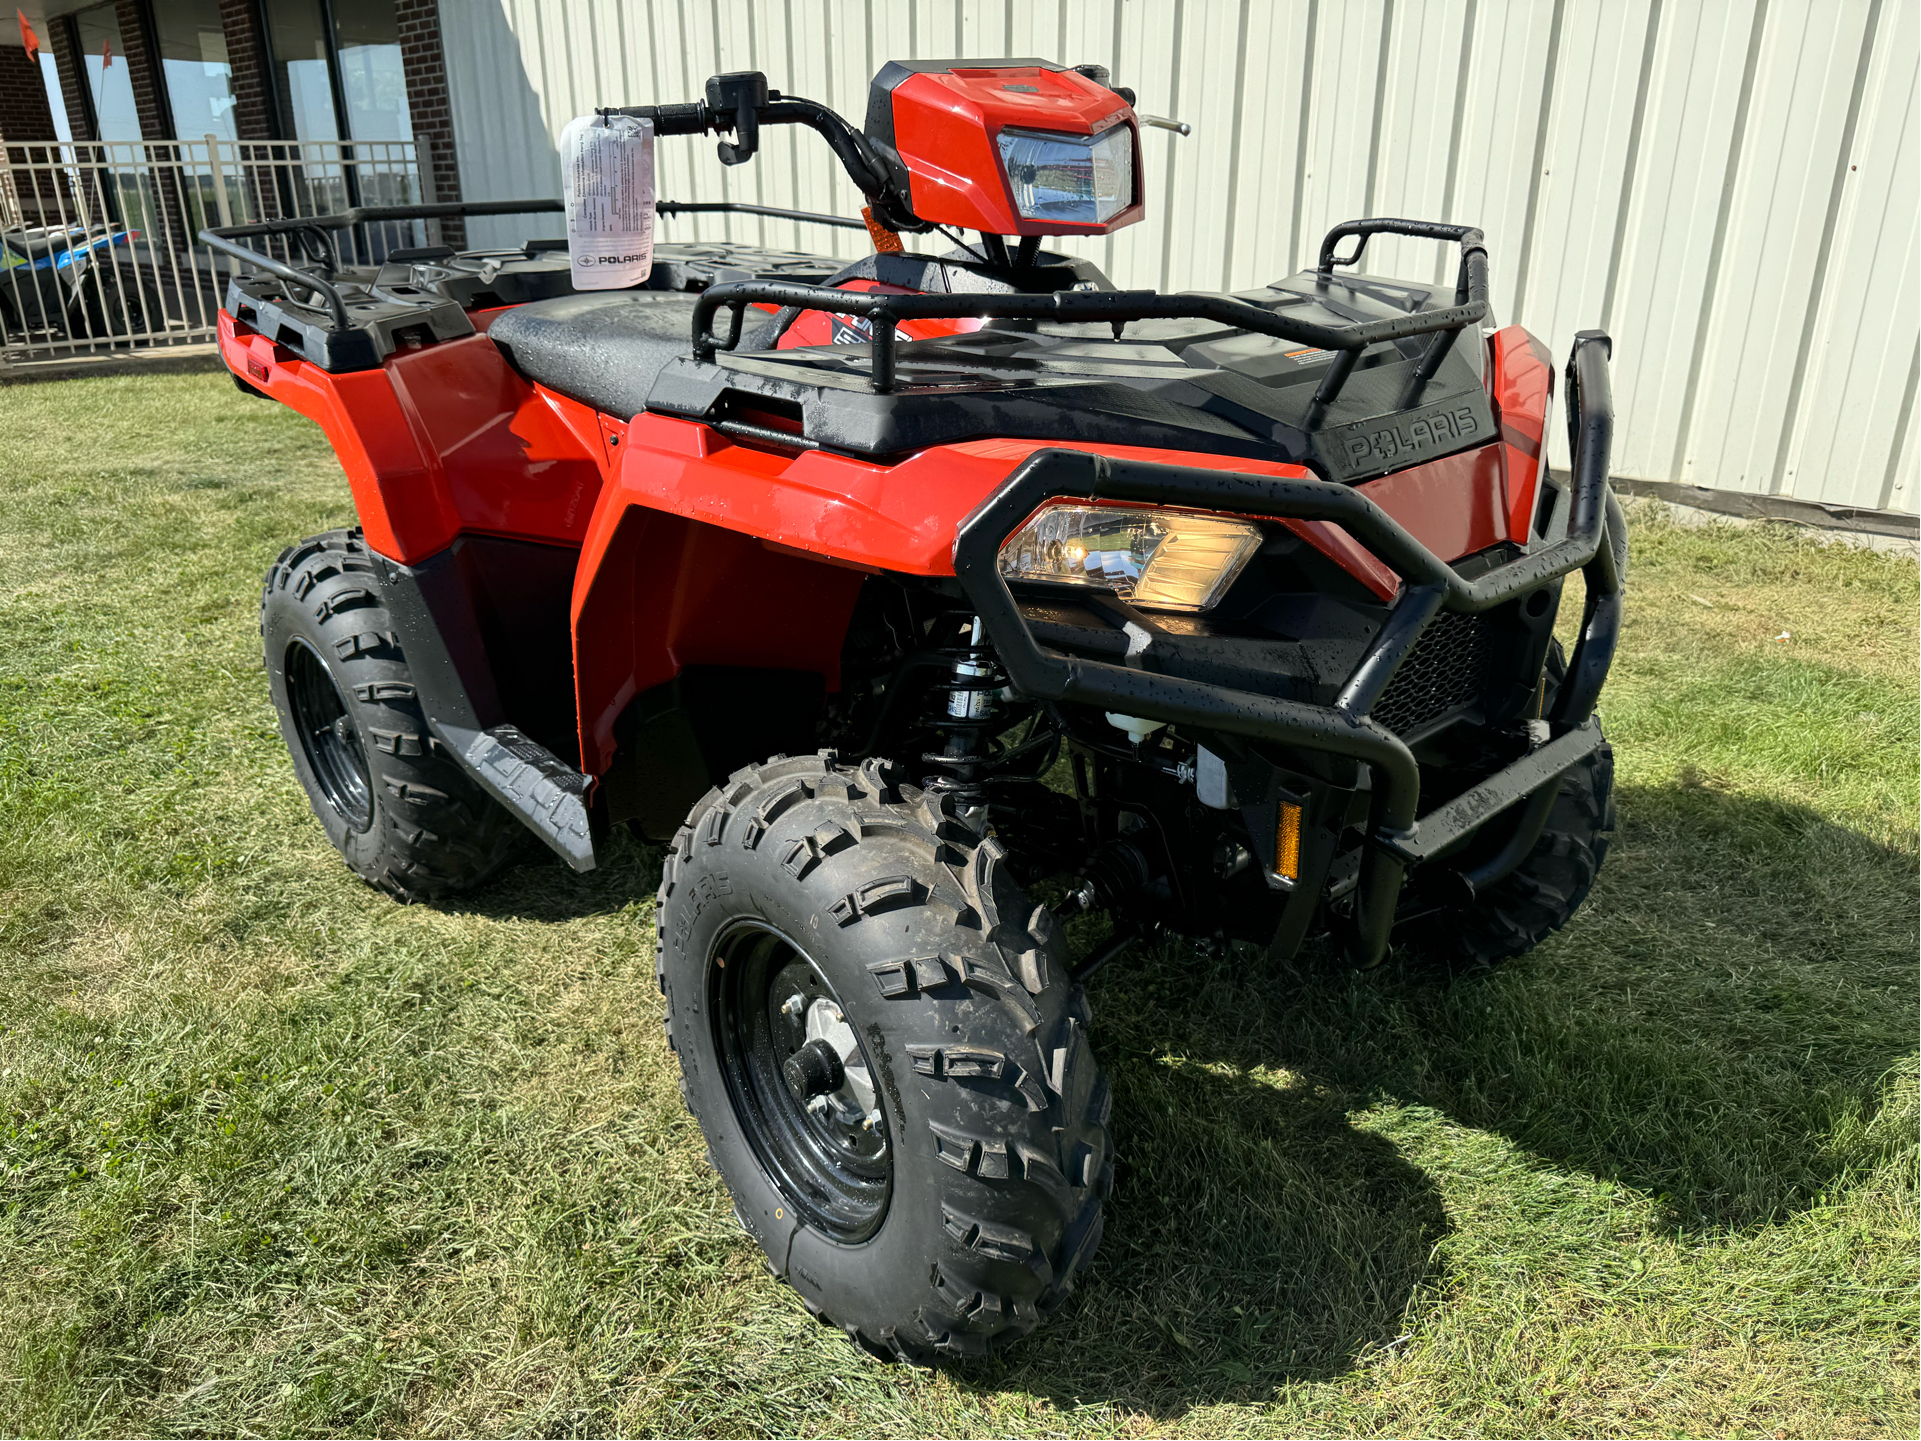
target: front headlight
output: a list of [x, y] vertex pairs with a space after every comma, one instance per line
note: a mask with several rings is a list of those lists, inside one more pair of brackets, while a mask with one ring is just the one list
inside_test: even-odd
[[1086, 225], [1102, 224], [1135, 202], [1133, 131], [1124, 122], [1092, 137], [1059, 133], [1003, 130], [998, 137], [1000, 159], [1011, 185], [1018, 212], [1024, 219]]
[[999, 556], [999, 572], [1008, 579], [1058, 582], [1107, 588], [1138, 607], [1199, 612], [1216, 604], [1262, 542], [1260, 530], [1248, 523], [1158, 509], [1134, 509], [1065, 504], [1045, 507], [1004, 543]]

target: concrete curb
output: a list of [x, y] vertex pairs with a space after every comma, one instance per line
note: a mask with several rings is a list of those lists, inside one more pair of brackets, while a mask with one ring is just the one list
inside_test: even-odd
[[1921, 516], [1896, 511], [1799, 500], [1786, 497], [1719, 490], [1668, 482], [1614, 477], [1610, 480], [1617, 492], [1738, 519], [1785, 521], [1818, 529], [1888, 537], [1913, 544], [1921, 535]]
[[220, 372], [224, 369], [216, 342], [209, 342], [150, 350], [86, 355], [22, 363], [0, 362], [0, 386], [107, 376]]

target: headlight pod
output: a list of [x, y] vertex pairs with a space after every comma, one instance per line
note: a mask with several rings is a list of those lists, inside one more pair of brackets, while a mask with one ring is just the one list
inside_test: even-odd
[[999, 155], [1021, 217], [1028, 220], [1083, 225], [1101, 225], [1135, 202], [1134, 133], [1124, 122], [1094, 136], [1003, 129], [998, 136]]
[[1011, 580], [1043, 581], [1101, 587], [1141, 607], [1179, 611], [1203, 611], [1217, 603], [1260, 545], [1262, 534], [1253, 524], [1168, 510], [1060, 504], [1043, 508], [1003, 544], [999, 557], [1000, 574]]

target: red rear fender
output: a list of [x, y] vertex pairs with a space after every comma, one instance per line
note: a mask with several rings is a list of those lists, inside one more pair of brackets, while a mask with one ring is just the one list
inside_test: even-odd
[[462, 531], [574, 545], [580, 544], [602, 487], [605, 451], [594, 411], [539, 390], [512, 370], [493, 343], [481, 334], [393, 355], [378, 370], [331, 374], [222, 313], [219, 318], [220, 346], [228, 367], [257, 389], [320, 424], [335, 450], [349, 483], [361, 524], [373, 549], [403, 563], [416, 563], [444, 549]]

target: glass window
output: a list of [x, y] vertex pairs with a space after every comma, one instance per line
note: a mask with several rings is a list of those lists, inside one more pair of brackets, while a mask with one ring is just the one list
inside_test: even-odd
[[[396, 15], [391, 0], [335, 0], [323, 9], [322, 0], [276, 0], [267, 10], [274, 61], [274, 78], [281, 116], [292, 140], [404, 141], [413, 139]], [[336, 67], [342, 109], [336, 107], [332, 66]], [[219, 0], [184, 0], [216, 8]], [[330, 13], [334, 33], [327, 34]]]
[[107, 4], [80, 11], [73, 16], [95, 118], [96, 138], [105, 141], [140, 140], [141, 131], [123, 45], [114, 5]]
[[361, 140], [412, 140], [411, 125], [395, 10], [391, 0], [334, 0], [332, 7], [335, 22], [342, 87], [346, 101], [348, 135]]
[[305, 141], [340, 139], [329, 73], [329, 48], [318, 0], [296, 0], [271, 6], [268, 14], [274, 60], [274, 80], [282, 114], [293, 139]]
[[226, 140], [237, 139], [230, 66], [218, 0], [156, 0], [153, 16], [176, 137], [194, 140], [209, 133]]
[[73, 139], [68, 111], [54, 56], [44, 46], [37, 55], [56, 135], [61, 142], [70, 144]]

